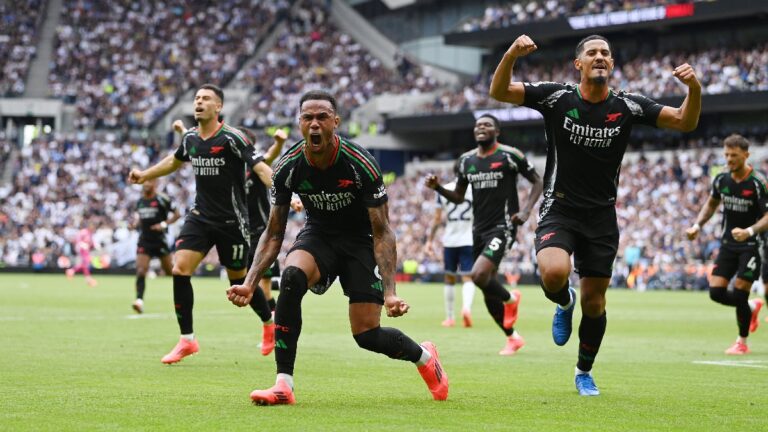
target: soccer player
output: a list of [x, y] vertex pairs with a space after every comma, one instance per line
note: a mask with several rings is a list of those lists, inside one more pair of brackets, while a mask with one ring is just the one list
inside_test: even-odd
[[[458, 160], [456, 190], [449, 190], [440, 185], [435, 175], [428, 175], [425, 179], [425, 185], [455, 204], [463, 202], [467, 187], [471, 184], [473, 199], [473, 254], [474, 262], [471, 272], [471, 279], [482, 291], [488, 312], [507, 337], [505, 347], [500, 351], [499, 355], [514, 355], [526, 342], [513, 327], [517, 320], [521, 294], [519, 290], [508, 291], [498, 280], [498, 268], [504, 256], [514, 243], [518, 226], [526, 222], [543, 189], [542, 181], [532, 165], [518, 149], [498, 143], [500, 124], [497, 118], [489, 114], [483, 114], [476, 121], [474, 129], [476, 148], [463, 154]], [[525, 206], [520, 209], [517, 191], [517, 177], [519, 173], [533, 184]]]
[[688, 94], [679, 108], [663, 106], [641, 95], [611, 89], [607, 84], [615, 64], [608, 39], [598, 35], [587, 36], [577, 44], [573, 64], [580, 74], [580, 83], [510, 82], [515, 60], [536, 50], [537, 46], [527, 35], [521, 35], [511, 45], [496, 68], [490, 88], [490, 96], [500, 101], [529, 107], [543, 113], [548, 147], [544, 199], [540, 207], [540, 218], [535, 241], [542, 285], [546, 297], [557, 304], [552, 329], [554, 342], [564, 346], [570, 338], [576, 293], [569, 285], [568, 278], [571, 271], [571, 253], [580, 282], [582, 318], [579, 329], [579, 343], [575, 382], [579, 395], [598, 395], [599, 391], [590, 372], [606, 329], [605, 296], [618, 246], [619, 233], [615, 211], [616, 195], [620, 168], [633, 124], [638, 123], [656, 127], [687, 132], [696, 128], [701, 108], [701, 86], [692, 67], [686, 64], [676, 67], [672, 75], [688, 87]]
[[194, 169], [196, 188], [195, 203], [188, 213], [181, 231], [176, 241], [176, 250], [172, 272], [175, 309], [181, 335], [179, 342], [161, 361], [167, 364], [175, 363], [199, 351], [199, 345], [193, 331], [193, 310], [194, 296], [191, 281], [191, 276], [212, 246], [216, 246], [220, 262], [226, 269], [231, 284], [241, 283], [246, 273], [246, 260], [249, 244], [247, 213], [245, 198], [245, 169], [253, 170], [264, 183], [271, 184], [271, 169], [263, 160], [263, 156], [254, 152], [253, 146], [241, 132], [218, 120], [224, 101], [223, 91], [217, 86], [205, 83], [196, 91], [193, 107], [197, 126], [186, 132], [175, 154], [168, 156], [155, 165], [145, 170], [132, 169], [129, 175], [129, 182], [137, 184], [176, 172], [184, 162], [191, 162]]
[[435, 400], [445, 400], [448, 395], [448, 377], [442, 368], [434, 344], [426, 342], [419, 345], [398, 329], [380, 327], [380, 317], [383, 304], [389, 317], [403, 316], [410, 306], [396, 294], [394, 277], [396, 258], [395, 238], [388, 222], [387, 194], [377, 162], [366, 150], [336, 134], [340, 121], [335, 97], [325, 91], [311, 91], [302, 95], [299, 105], [299, 125], [304, 138], [288, 150], [278, 163], [274, 171], [272, 190], [272, 206], [266, 230], [259, 241], [254, 260], [244, 283], [232, 286], [227, 293], [229, 301], [238, 306], [246, 306], [257, 289], [257, 282], [275, 259], [283, 242], [292, 192], [299, 194], [307, 213], [306, 223], [285, 259], [276, 311], [276, 337], [280, 342], [275, 351], [277, 370], [276, 385], [266, 390], [254, 390], [250, 396], [254, 402], [261, 405], [294, 404], [294, 367], [298, 341], [302, 326], [301, 302], [308, 290], [322, 295], [338, 276], [344, 293], [349, 299], [349, 318], [354, 339], [360, 347], [392, 358], [414, 362]]
[[[467, 187], [463, 202], [459, 204], [452, 203], [437, 193], [437, 200], [438, 206], [435, 212], [433, 222], [429, 232], [425, 246], [425, 252], [429, 255], [434, 254], [433, 241], [437, 230], [443, 223], [443, 209], [445, 209], [445, 226], [442, 238], [444, 269], [444, 299], [446, 318], [441, 325], [445, 327], [451, 327], [455, 326], [454, 311], [455, 283], [459, 274], [463, 283], [462, 288], [462, 317], [464, 327], [472, 327], [471, 311], [475, 292], [475, 287], [470, 275], [473, 261], [472, 248], [472, 190]], [[447, 189], [454, 190], [457, 183], [453, 182], [446, 184]]]
[[67, 278], [71, 280], [78, 271], [81, 271], [85, 277], [86, 283], [91, 287], [95, 287], [98, 283], [91, 275], [90, 269], [91, 257], [90, 252], [94, 245], [92, 237], [95, 227], [93, 220], [87, 220], [84, 227], [77, 232], [75, 239], [75, 247], [77, 251], [79, 259], [78, 264], [70, 268], [65, 271]]
[[156, 180], [145, 181], [142, 187], [142, 195], [137, 204], [136, 223], [140, 230], [140, 234], [137, 247], [136, 268], [136, 298], [132, 306], [137, 313], [143, 313], [144, 307], [143, 297], [145, 290], [145, 280], [151, 258], [156, 257], [160, 259], [162, 269], [167, 276], [172, 274], [172, 260], [166, 236], [167, 227], [179, 219], [180, 213], [168, 196], [156, 191]]
[[[751, 287], [760, 274], [761, 261], [760, 254], [760, 241], [755, 235], [768, 229], [768, 183], [763, 176], [746, 163], [749, 156], [749, 141], [740, 135], [731, 135], [724, 140], [724, 153], [728, 170], [720, 173], [714, 178], [710, 197], [700, 211], [695, 223], [686, 232], [688, 238], [693, 241], [698, 235], [702, 226], [713, 216], [722, 202], [724, 206], [721, 244], [712, 274], [709, 291], [711, 299], [718, 303], [736, 308], [736, 317], [739, 335], [734, 344], [724, 352], [730, 355], [744, 355], [750, 352], [747, 343], [748, 333], [756, 331], [759, 323], [758, 316], [764, 301], [759, 298], [749, 301]], [[728, 284], [735, 275], [734, 290], [728, 292]]]
[[[265, 228], [267, 215], [269, 210], [269, 205], [266, 184], [249, 170], [246, 174], [245, 188], [249, 222], [249, 239], [250, 243], [246, 269], [250, 267], [255, 249], [256, 242]], [[258, 293], [252, 297], [250, 306], [263, 322], [262, 339], [260, 346], [261, 354], [267, 356], [273, 351], [275, 343], [274, 336], [275, 327], [272, 313], [273, 307], [265, 296]], [[263, 156], [266, 164], [270, 165], [280, 153], [287, 137], [286, 133], [279, 128], [273, 136], [274, 142]], [[188, 131], [182, 120], [175, 120], [172, 126], [175, 131], [183, 136]], [[237, 128], [254, 146], [257, 138], [251, 131], [245, 128]], [[279, 273], [279, 266], [276, 259], [270, 271]], [[271, 280], [267, 279], [266, 283], [270, 284], [269, 289], [271, 289]], [[260, 285], [264, 285], [264, 279], [261, 279]]]
[[[765, 301], [762, 301], [764, 305], [768, 300], [768, 233], [762, 233], [761, 250], [761, 255], [762, 259], [761, 264], [761, 278], [763, 285]], [[768, 316], [766, 316], [765, 321], [768, 322]]]

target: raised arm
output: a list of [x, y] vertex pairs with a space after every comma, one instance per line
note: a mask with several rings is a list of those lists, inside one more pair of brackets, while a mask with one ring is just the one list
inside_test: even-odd
[[267, 223], [267, 228], [260, 238], [255, 253], [253, 262], [247, 274], [243, 285], [236, 285], [227, 290], [227, 298], [234, 304], [241, 307], [248, 305], [252, 297], [254, 291], [258, 288], [257, 283], [271, 266], [277, 257], [283, 241], [285, 233], [289, 211], [289, 205], [274, 205], [271, 209], [269, 219]]
[[407, 313], [409, 306], [406, 302], [398, 297], [396, 293], [395, 282], [395, 276], [397, 256], [395, 236], [389, 225], [388, 210], [388, 204], [385, 203], [377, 207], [368, 208], [369, 217], [372, 229], [374, 248], [374, 255], [382, 282], [384, 295], [385, 307], [387, 315], [391, 317], [397, 317]]
[[267, 165], [272, 165], [275, 159], [279, 156], [282, 151], [284, 144], [288, 137], [285, 131], [281, 129], [277, 129], [273, 135], [274, 142], [269, 148], [264, 155], [264, 160]]
[[701, 110], [701, 86], [692, 67], [687, 63], [675, 68], [673, 75], [688, 87], [688, 91], [686, 97], [680, 107], [676, 108], [667, 106], [663, 107], [659, 115], [657, 122], [657, 126], [661, 128], [670, 129], [683, 132], [689, 132], [694, 130], [697, 126]]
[[537, 49], [536, 45], [528, 35], [520, 35], [512, 44], [503, 56], [494, 73], [489, 90], [489, 94], [493, 99], [504, 102], [520, 105], [524, 102], [525, 90], [522, 82], [511, 82], [513, 68], [517, 58], [527, 55]]
[[132, 169], [129, 174], [128, 181], [133, 184], [142, 184], [146, 181], [156, 178], [165, 176], [174, 172], [179, 169], [183, 162], [175, 158], [174, 154], [170, 154], [155, 165], [145, 170]]
[[424, 182], [425, 186], [429, 187], [448, 200], [454, 203], [459, 204], [463, 202], [468, 184], [466, 180], [460, 177], [456, 180], [456, 186], [454, 190], [445, 189], [438, 181], [437, 176], [431, 174], [426, 176]]

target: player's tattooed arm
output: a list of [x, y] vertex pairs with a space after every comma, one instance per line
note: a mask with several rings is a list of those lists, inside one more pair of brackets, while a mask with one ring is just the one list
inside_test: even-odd
[[267, 223], [267, 228], [260, 238], [257, 245], [253, 262], [247, 274], [243, 285], [233, 285], [227, 292], [228, 299], [234, 304], [241, 307], [245, 306], [249, 304], [255, 289], [258, 289], [258, 282], [277, 257], [283, 241], [285, 233], [289, 211], [289, 205], [273, 205], [271, 209], [269, 219]]
[[428, 255], [433, 255], [434, 251], [433, 244], [434, 238], [438, 229], [442, 224], [442, 207], [437, 206], [433, 219], [427, 238], [426, 242], [424, 246], [424, 252]]
[[394, 276], [395, 276], [397, 256], [395, 236], [389, 225], [388, 208], [388, 204], [385, 203], [377, 207], [368, 208], [368, 211], [372, 229], [374, 248], [374, 255], [379, 273], [382, 283], [385, 303], [384, 306], [388, 316], [393, 317], [401, 316], [407, 312], [409, 308], [408, 304], [397, 296], [396, 292]]
[[466, 180], [460, 177], [456, 180], [456, 186], [454, 190], [445, 189], [439, 182], [437, 176], [433, 174], [425, 176], [424, 185], [434, 190], [439, 194], [454, 203], [459, 204], [463, 202], [468, 184]]
[[713, 216], [722, 201], [710, 195], [707, 201], [700, 211], [694, 224], [686, 230], [686, 234], [689, 240], [694, 240], [698, 235], [702, 225], [703, 225]]
[[[521, 225], [525, 223], [529, 217], [534, 206], [543, 192], [543, 181], [536, 171], [533, 170], [523, 175], [533, 184], [526, 203], [517, 214], [513, 215], [512, 220], [514, 224]], [[517, 191], [513, 189], [513, 193], [517, 194]]]

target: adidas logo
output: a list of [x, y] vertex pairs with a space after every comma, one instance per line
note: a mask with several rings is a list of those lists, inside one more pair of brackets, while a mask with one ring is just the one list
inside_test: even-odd
[[477, 171], [477, 170], [476, 166], [472, 165], [467, 169], [467, 173], [473, 173]]
[[282, 339], [278, 339], [276, 342], [276, 347], [283, 349], [287, 349], [287, 345], [285, 343]]
[[567, 115], [572, 118], [577, 119], [579, 119], [579, 113], [578, 109], [575, 108], [571, 110], [566, 112], [566, 116]]
[[729, 193], [731, 192], [729, 187], [728, 186], [724, 187], [721, 191], [723, 193]]

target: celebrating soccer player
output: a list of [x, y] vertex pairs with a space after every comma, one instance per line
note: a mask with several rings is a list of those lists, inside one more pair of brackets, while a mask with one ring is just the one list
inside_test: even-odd
[[250, 397], [257, 405], [295, 404], [293, 375], [298, 341], [302, 326], [301, 302], [308, 290], [322, 295], [338, 276], [344, 293], [349, 299], [349, 318], [354, 339], [361, 348], [416, 364], [434, 399], [443, 401], [448, 395], [448, 376], [442, 369], [435, 346], [430, 341], [419, 345], [399, 330], [380, 326], [380, 317], [383, 304], [389, 317], [397, 317], [406, 313], [410, 306], [396, 294], [394, 275], [396, 259], [395, 236], [389, 226], [387, 195], [379, 165], [365, 149], [335, 134], [340, 122], [336, 100], [331, 94], [321, 91], [310, 91], [301, 96], [299, 107], [299, 125], [304, 138], [288, 150], [273, 170], [272, 205], [266, 232], [260, 237], [253, 263], [243, 284], [235, 284], [228, 291], [228, 299], [235, 305], [246, 306], [257, 288], [257, 282], [276, 258], [284, 238], [290, 201], [294, 191], [301, 198], [307, 213], [306, 223], [285, 259], [276, 311], [276, 337], [280, 342], [275, 351], [277, 370], [276, 385], [266, 390], [254, 390]]
[[688, 94], [679, 108], [663, 106], [641, 95], [610, 89], [608, 82], [614, 67], [613, 55], [608, 39], [594, 34], [581, 40], [576, 47], [574, 66], [580, 73], [580, 83], [524, 82], [511, 82], [512, 70], [517, 58], [531, 54], [537, 47], [530, 37], [523, 35], [516, 39], [505, 53], [494, 74], [490, 88], [490, 96], [497, 100], [531, 108], [543, 113], [548, 144], [544, 199], [540, 207], [540, 220], [535, 240], [542, 287], [547, 298], [557, 304], [552, 327], [553, 339], [557, 345], [565, 345], [570, 338], [576, 293], [569, 285], [568, 278], [571, 271], [571, 253], [580, 282], [582, 317], [579, 329], [579, 343], [575, 382], [579, 395], [598, 395], [599, 391], [590, 373], [606, 329], [605, 296], [618, 246], [619, 234], [615, 210], [617, 189], [620, 167], [634, 123], [681, 131], [692, 131], [697, 125], [701, 108], [701, 86], [692, 67], [686, 63], [676, 67], [672, 75], [688, 87]]
[[[266, 219], [269, 212], [269, 206], [267, 185], [250, 170], [246, 174], [246, 181], [245, 186], [249, 225], [249, 239], [250, 243], [247, 261], [247, 269], [252, 261], [256, 243], [266, 227]], [[260, 282], [262, 293], [255, 293], [250, 304], [251, 308], [263, 322], [262, 340], [260, 347], [261, 353], [265, 356], [270, 354], [274, 348], [275, 343], [274, 336], [274, 322], [272, 312], [274, 308], [274, 301], [271, 297], [271, 276], [279, 276], [279, 265], [276, 259], [274, 264]], [[263, 155], [265, 163], [269, 165], [278, 157], [288, 136], [282, 129], [278, 129], [273, 135], [274, 141], [271, 147]], [[188, 130], [181, 120], [174, 120], [173, 129], [183, 136]], [[241, 132], [255, 145], [257, 137], [251, 131], [245, 128], [236, 128]]]
[[194, 296], [191, 281], [191, 276], [210, 249], [216, 245], [220, 263], [226, 268], [231, 285], [243, 282], [246, 271], [246, 261], [249, 245], [247, 210], [245, 200], [245, 181], [246, 167], [252, 170], [265, 184], [271, 184], [271, 169], [263, 160], [263, 156], [255, 153], [253, 147], [243, 133], [218, 120], [224, 100], [223, 91], [217, 86], [205, 83], [197, 91], [194, 100], [194, 115], [198, 125], [184, 134], [180, 146], [173, 155], [169, 155], [154, 166], [144, 170], [132, 169], [129, 175], [129, 182], [137, 184], [172, 173], [180, 168], [183, 162], [191, 162], [194, 169], [196, 188], [195, 204], [188, 213], [181, 231], [176, 241], [176, 252], [172, 271], [175, 310], [181, 334], [180, 340], [171, 352], [162, 358], [162, 363], [171, 364], [199, 351], [199, 346], [193, 331], [193, 310]]
[[[739, 336], [733, 345], [724, 352], [730, 355], [741, 355], [748, 354], [747, 337], [750, 332], [756, 331], [759, 323], [758, 318], [763, 302], [759, 297], [749, 302], [749, 297], [753, 283], [759, 277], [761, 264], [760, 249], [760, 242], [755, 234], [765, 231], [768, 226], [768, 183], [763, 175], [759, 173], [746, 163], [749, 155], [749, 141], [740, 135], [731, 135], [724, 140], [724, 154], [728, 170], [717, 175], [712, 182], [711, 195], [699, 213], [695, 223], [686, 232], [688, 238], [693, 241], [698, 235], [702, 226], [712, 217], [722, 201], [724, 206], [721, 244], [712, 274], [709, 291], [711, 300], [727, 306], [735, 307]], [[728, 284], [735, 275], [734, 289], [728, 292]]]
[[[507, 337], [505, 347], [500, 351], [499, 355], [513, 355], [526, 343], [514, 328], [518, 315], [521, 294], [520, 290], [508, 291], [498, 280], [498, 268], [505, 254], [514, 243], [518, 226], [526, 222], [543, 189], [542, 181], [532, 165], [518, 149], [498, 143], [500, 124], [497, 118], [489, 114], [483, 114], [475, 121], [474, 134], [477, 147], [461, 156], [457, 165], [457, 178], [455, 190], [449, 190], [440, 185], [435, 175], [427, 175], [425, 184], [450, 201], [457, 204], [463, 202], [468, 185], [472, 186], [473, 204], [473, 252], [474, 262], [471, 272], [472, 281], [481, 289], [488, 312]], [[517, 189], [517, 177], [519, 173], [533, 184], [525, 206], [520, 210]]]
[[160, 259], [162, 269], [167, 276], [172, 274], [172, 262], [166, 235], [167, 227], [179, 219], [180, 215], [174, 204], [168, 196], [156, 191], [156, 180], [152, 179], [144, 182], [142, 186], [142, 195], [137, 204], [137, 213], [135, 225], [139, 226], [140, 233], [137, 247], [136, 268], [136, 298], [132, 306], [137, 313], [143, 313], [144, 306], [145, 281], [151, 258], [156, 257]]

